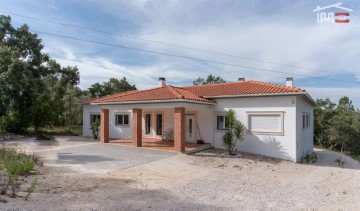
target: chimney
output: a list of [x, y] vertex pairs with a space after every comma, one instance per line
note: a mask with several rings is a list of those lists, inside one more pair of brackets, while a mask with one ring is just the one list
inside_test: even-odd
[[286, 80], [286, 86], [293, 87], [293, 77], [287, 77]]
[[242, 78], [238, 78], [238, 81], [245, 81], [245, 78], [243, 76]]
[[165, 81], [166, 79], [163, 77], [159, 77], [159, 87], [163, 87], [166, 86]]

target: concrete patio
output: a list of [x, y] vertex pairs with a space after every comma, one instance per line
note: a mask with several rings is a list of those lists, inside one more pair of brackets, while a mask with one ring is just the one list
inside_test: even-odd
[[[175, 147], [174, 146], [174, 140], [168, 140], [168, 141], [160, 139], [150, 138], [143, 138], [142, 141], [142, 148], [171, 151], [176, 151]], [[209, 148], [211, 147], [211, 145], [206, 143], [204, 144], [198, 144], [185, 142], [185, 151], [182, 153], [186, 153], [185, 154], [194, 152]], [[108, 143], [123, 145], [123, 146], [127, 146], [134, 147], [132, 140], [110, 140], [110, 142]]]

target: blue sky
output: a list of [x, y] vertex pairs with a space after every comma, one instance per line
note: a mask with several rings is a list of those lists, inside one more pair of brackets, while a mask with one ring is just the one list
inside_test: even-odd
[[[40, 34], [45, 46], [44, 51], [63, 65], [79, 66], [81, 81], [80, 86], [84, 89], [96, 82], [106, 81], [111, 77], [125, 77], [139, 88], [147, 88], [156, 86], [158, 77], [166, 77], [168, 84], [179, 85], [190, 84], [197, 76], [205, 77], [209, 74], [220, 76], [229, 81], [234, 81], [239, 77], [244, 77], [248, 80], [257, 80], [281, 84], [285, 84], [285, 77], [294, 76], [294, 85], [307, 90], [315, 98], [330, 97], [334, 102], [344, 95], [350, 96], [356, 106], [360, 108], [360, 32], [359, 1], [342, 1], [344, 6], [352, 9], [349, 24], [317, 24], [316, 15], [312, 10], [317, 6], [324, 6], [339, 2], [306, 0], [301, 1], [279, 0], [269, 1], [227, 0], [221, 1], [201, 0], [195, 1], [185, 0], [153, 1], [147, 0], [109, 1], [93, 0], [86, 1], [64, 0], [60, 1], [54, 0], [1, 0], [0, 11], [18, 14], [121, 34], [127, 35], [143, 39], [152, 40], [245, 57], [309, 68], [298, 68], [213, 54], [106, 34], [102, 34], [33, 20], [12, 15], [13, 25], [18, 26], [27, 23], [32, 31], [40, 31], [147, 50], [173, 54], [238, 65], [284, 72], [283, 74], [184, 59], [88, 43]], [[344, 82], [308, 77], [313, 76], [348, 81]]]

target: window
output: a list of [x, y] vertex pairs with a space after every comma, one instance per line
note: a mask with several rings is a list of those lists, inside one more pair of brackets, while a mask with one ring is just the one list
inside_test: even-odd
[[222, 115], [217, 115], [217, 129], [220, 130], [227, 130], [228, 128], [228, 120], [226, 114], [220, 114]]
[[189, 121], [188, 124], [189, 122], [188, 127], [189, 138], [193, 138], [192, 137], [193, 130], [192, 132], [193, 126], [193, 122], [191, 121], [193, 121], [191, 118], [187, 121]]
[[310, 126], [310, 113], [308, 113], [304, 112], [302, 118], [303, 122], [302, 126], [303, 124], [303, 130], [308, 129]]
[[150, 134], [151, 132], [151, 114], [145, 114], [145, 134]]
[[90, 114], [90, 124], [94, 123], [97, 119], [98, 120], [100, 121], [100, 114]]
[[156, 117], [156, 134], [158, 135], [162, 135], [163, 128], [162, 121], [162, 114], [157, 114]]
[[248, 132], [252, 134], [262, 134], [267, 135], [265, 134], [274, 135], [284, 135], [283, 126], [283, 112], [256, 112], [251, 113], [247, 113], [248, 119]]
[[127, 114], [115, 114], [115, 125], [129, 125], [129, 115]]

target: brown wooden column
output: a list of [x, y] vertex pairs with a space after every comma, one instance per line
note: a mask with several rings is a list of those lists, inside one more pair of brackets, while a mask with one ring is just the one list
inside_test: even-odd
[[181, 152], [185, 151], [185, 108], [183, 107], [177, 107], [176, 109], [175, 107], [174, 118], [174, 145], [175, 151], [177, 151]]
[[109, 109], [101, 109], [100, 132], [100, 142], [103, 143], [109, 143]]
[[133, 111], [132, 132], [132, 140], [133, 146], [140, 147], [142, 146], [142, 109], [134, 108]]

